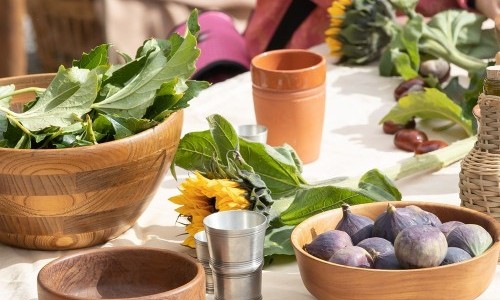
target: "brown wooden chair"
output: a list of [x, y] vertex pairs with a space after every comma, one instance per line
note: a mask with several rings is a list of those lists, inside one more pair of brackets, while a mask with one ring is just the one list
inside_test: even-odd
[[67, 66], [71, 65], [73, 59], [81, 57], [82, 53], [90, 50], [100, 44], [105, 43], [105, 28], [102, 17], [104, 4], [99, 0], [27, 0], [27, 10], [32, 20], [37, 47], [38, 58], [40, 62], [41, 72], [56, 72], [58, 68], [61, 64]]

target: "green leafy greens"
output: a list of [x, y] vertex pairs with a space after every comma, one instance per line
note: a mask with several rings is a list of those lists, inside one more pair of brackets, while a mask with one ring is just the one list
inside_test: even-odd
[[[271, 226], [268, 230], [265, 247], [266, 255], [277, 254], [294, 255], [289, 239], [291, 231], [299, 222], [319, 212], [340, 207], [343, 203], [356, 204], [376, 201], [401, 200], [401, 195], [389, 179], [377, 170], [373, 170], [364, 175], [361, 180], [353, 185], [340, 186], [324, 185], [314, 185], [307, 183], [301, 174], [302, 167], [294, 150], [290, 146], [274, 147], [240, 138], [231, 124], [220, 115], [212, 115], [207, 118], [210, 129], [206, 131], [187, 133], [181, 140], [172, 165], [171, 170], [175, 177], [174, 166], [180, 167], [186, 170], [197, 171], [208, 178], [228, 178], [236, 181], [252, 190], [251, 197], [252, 209], [269, 215]], [[338, 180], [338, 184], [346, 182]]]
[[379, 71], [382, 76], [400, 75], [403, 79], [407, 80], [421, 76], [419, 72], [420, 62], [424, 59], [439, 58], [464, 69], [469, 73], [470, 82], [467, 88], [461, 87], [456, 77], [451, 79], [447, 85], [443, 88], [436, 78], [424, 78], [430, 88], [423, 91], [411, 92], [400, 100], [395, 106], [380, 122], [388, 121], [403, 124], [411, 118], [416, 117], [423, 119], [443, 119], [460, 126], [469, 135], [474, 135], [476, 128], [475, 119], [471, 112], [482, 89], [482, 83], [487, 63], [484, 59], [492, 59], [499, 49], [495, 37], [494, 29], [483, 29], [482, 25], [486, 18], [480, 15], [462, 10], [446, 10], [435, 15], [427, 22], [415, 10], [417, 0], [389, 0], [393, 6], [401, 11], [409, 18], [405, 24], [394, 22], [389, 23], [393, 32], [391, 41], [386, 48], [379, 65]]
[[[103, 44], [82, 55], [81, 60], [74, 60], [70, 68], [61, 67], [48, 87], [44, 89], [34, 87], [16, 91], [13, 85], [0, 87], [0, 146], [18, 148], [60, 148], [90, 145], [127, 137], [157, 125], [174, 112], [188, 106], [188, 102], [202, 90], [209, 86], [208, 82], [188, 80], [195, 70], [195, 63], [201, 51], [197, 48], [197, 35], [199, 31], [197, 10], [194, 10], [187, 21], [187, 29], [183, 37], [174, 32], [167, 40], [149, 39], [144, 42], [133, 59], [123, 54], [126, 63], [122, 65], [110, 65], [108, 56], [110, 45]], [[27, 104], [22, 112], [13, 111], [10, 107], [12, 96], [26, 92], [36, 92], [37, 96], [34, 100]]]

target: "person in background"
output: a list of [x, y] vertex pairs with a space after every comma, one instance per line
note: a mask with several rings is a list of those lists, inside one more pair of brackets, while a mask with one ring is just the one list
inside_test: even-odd
[[[323, 43], [325, 39], [324, 32], [328, 28], [330, 20], [327, 10], [332, 4], [332, 0], [257, 0], [256, 6], [245, 31], [244, 35], [250, 57], [266, 51], [283, 48], [308, 48]], [[417, 11], [425, 16], [431, 16], [446, 9], [459, 8], [475, 11], [493, 19], [500, 15], [500, 0], [420, 0], [416, 7]], [[333, 0], [339, 1], [343, 4], [353, 2], [350, 0]]]

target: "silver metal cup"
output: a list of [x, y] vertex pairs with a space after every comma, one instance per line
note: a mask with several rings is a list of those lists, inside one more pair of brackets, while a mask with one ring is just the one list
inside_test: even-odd
[[230, 275], [214, 273], [215, 295], [215, 300], [258, 300], [262, 299], [262, 264], [258, 269], [252, 272], [248, 273]]
[[243, 138], [253, 141], [263, 143], [265, 144], [267, 141], [267, 129], [264, 125], [254, 124], [251, 124], [247, 125], [242, 125], [238, 127], [238, 135]]
[[265, 233], [268, 224], [266, 216], [260, 213], [246, 210], [228, 211], [218, 212], [205, 217], [204, 224], [207, 237], [210, 259], [210, 265], [213, 271], [222, 274], [234, 274], [249, 273], [259, 269], [263, 262], [263, 248]]
[[206, 294], [214, 294], [214, 283], [213, 279], [212, 270], [210, 267], [209, 262], [210, 259], [206, 234], [205, 231], [200, 231], [194, 235], [195, 240], [195, 244], [197, 259], [203, 266], [205, 271], [206, 283]]

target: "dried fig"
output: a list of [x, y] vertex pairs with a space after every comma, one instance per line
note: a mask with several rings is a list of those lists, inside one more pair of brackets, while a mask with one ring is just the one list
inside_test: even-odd
[[343, 217], [337, 225], [335, 229], [345, 231], [351, 238], [353, 245], [355, 245], [362, 240], [371, 237], [374, 221], [366, 216], [357, 215], [352, 213], [348, 204], [343, 204], [342, 207], [343, 213]]

